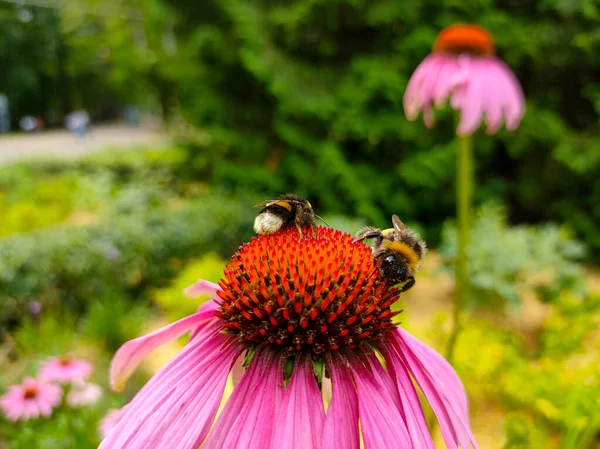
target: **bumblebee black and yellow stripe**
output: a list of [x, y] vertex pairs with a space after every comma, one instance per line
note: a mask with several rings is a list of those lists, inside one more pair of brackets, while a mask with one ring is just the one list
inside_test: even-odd
[[418, 269], [420, 261], [420, 256], [411, 246], [404, 242], [400, 241], [392, 241], [387, 239], [382, 242], [382, 248], [386, 250], [390, 250], [403, 255], [406, 259], [412, 271], [414, 272]]

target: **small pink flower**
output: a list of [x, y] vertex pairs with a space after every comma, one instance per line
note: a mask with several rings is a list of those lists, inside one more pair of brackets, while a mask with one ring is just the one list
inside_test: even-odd
[[12, 421], [16, 421], [20, 419], [27, 420], [41, 416], [48, 417], [52, 414], [52, 410], [60, 404], [62, 396], [62, 389], [58, 386], [41, 380], [37, 380], [28, 377], [24, 379], [22, 384], [9, 387], [9, 391], [4, 396], [0, 397], [0, 407], [6, 416]]
[[40, 378], [49, 381], [55, 381], [61, 383], [74, 383], [81, 382], [92, 373], [93, 367], [88, 361], [75, 359], [70, 355], [67, 354], [55, 357], [43, 363], [40, 374]]
[[[184, 349], [152, 378], [133, 399], [121, 420], [102, 442], [101, 449], [224, 449], [360, 449], [420, 448], [434, 449], [419, 397], [418, 386], [438, 418], [442, 435], [449, 449], [477, 447], [469, 423], [467, 397], [461, 382], [451, 366], [436, 352], [397, 326], [391, 306], [399, 299], [400, 291], [380, 277], [370, 247], [353, 241], [353, 236], [329, 228], [317, 227], [314, 234], [308, 232], [300, 239], [296, 229], [260, 236], [241, 246], [226, 267], [219, 285], [200, 280], [189, 290], [190, 294], [209, 294], [213, 299], [201, 306], [198, 312], [154, 332], [126, 343], [118, 350], [111, 364], [111, 381], [114, 388], [120, 389], [141, 361], [156, 347], [189, 332], [192, 336]], [[250, 361], [221, 412], [217, 417], [229, 374], [239, 358]], [[316, 381], [322, 375], [331, 382], [331, 402], [325, 412], [322, 386]]]
[[494, 55], [494, 45], [491, 35], [484, 29], [476, 25], [460, 25], [449, 26], [441, 31], [434, 45], [433, 53], [426, 57], [417, 68], [409, 81], [404, 97], [404, 109], [408, 120], [415, 120], [422, 110], [425, 123], [429, 128], [435, 124], [433, 108], [442, 108], [449, 98], [451, 108], [461, 112], [457, 131], [458, 135], [470, 135], [478, 129], [482, 121], [486, 121], [488, 134], [496, 133], [504, 121], [508, 130], [513, 130], [518, 127], [525, 110], [525, 102], [523, 93], [518, 81], [508, 66]]
[[99, 385], [92, 383], [77, 383], [72, 386], [72, 388], [67, 395], [66, 401], [69, 406], [74, 408], [87, 406], [96, 402], [102, 395], [102, 389]]
[[120, 421], [123, 416], [126, 409], [128, 405], [126, 405], [120, 409], [111, 408], [100, 422], [98, 429], [100, 436], [104, 439], [110, 432]]

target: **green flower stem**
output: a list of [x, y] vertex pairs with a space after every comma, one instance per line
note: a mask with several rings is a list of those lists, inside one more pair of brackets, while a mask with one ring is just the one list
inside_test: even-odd
[[457, 223], [457, 252], [455, 268], [455, 287], [453, 299], [453, 305], [452, 328], [447, 347], [447, 361], [452, 361], [457, 338], [461, 330], [463, 310], [465, 306], [469, 288], [467, 260], [467, 248], [470, 242], [471, 224], [471, 216], [474, 179], [473, 160], [473, 143], [472, 136], [457, 136]]

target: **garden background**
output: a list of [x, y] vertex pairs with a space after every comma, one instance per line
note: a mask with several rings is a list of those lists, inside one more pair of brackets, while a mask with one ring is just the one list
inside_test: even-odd
[[71, 353], [94, 362], [93, 380], [105, 388], [101, 401], [81, 411], [62, 410], [53, 417], [15, 425], [0, 416], [0, 448], [94, 448], [98, 443], [97, 423], [109, 408], [124, 405], [141, 385], [177, 348], [169, 347], [152, 359], [122, 395], [108, 391], [107, 368], [112, 353], [123, 342], [195, 310], [198, 303], [183, 297], [182, 289], [201, 277], [217, 282], [226, 259], [252, 235], [253, 205], [287, 191], [304, 195], [331, 226], [354, 233], [365, 223], [387, 228], [393, 212], [421, 233], [431, 249], [415, 287], [400, 300], [402, 325], [444, 353], [449, 333], [453, 282], [456, 151], [451, 111], [440, 116], [435, 130], [405, 119], [401, 101], [410, 75], [428, 53], [441, 27], [467, 21], [485, 26], [494, 34], [498, 53], [517, 74], [527, 98], [527, 111], [518, 130], [475, 139], [476, 216], [469, 254], [472, 295], [453, 361], [471, 397], [473, 427], [481, 448], [600, 449], [600, 272], [596, 269], [600, 257], [600, 2], [596, 0], [467, 0], [290, 0], [205, 0], [147, 0], [1, 1], [0, 6], [0, 92], [7, 96], [14, 129], [22, 115], [41, 116], [49, 128], [61, 126], [65, 114], [84, 107], [96, 123], [118, 119], [125, 105], [136, 105], [142, 127], [159, 117], [164, 126], [155, 144], [106, 150], [75, 159], [48, 157], [0, 166], [0, 393], [34, 372], [48, 356]]

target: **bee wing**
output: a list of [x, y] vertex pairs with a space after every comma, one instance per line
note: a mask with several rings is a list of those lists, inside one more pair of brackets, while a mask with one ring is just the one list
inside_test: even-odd
[[[279, 203], [283, 201], [281, 200], [268, 200], [263, 203], [258, 204], [253, 206], [254, 208], [259, 207], [269, 207]], [[286, 200], [285, 202], [287, 202]]]
[[407, 229], [407, 226], [402, 222], [398, 216], [394, 214], [393, 216], [392, 214], [392, 222], [394, 227], [397, 231], [401, 231]]
[[272, 200], [261, 206], [266, 207], [270, 207], [276, 205], [284, 208], [290, 212], [292, 211], [292, 204], [291, 206], [292, 201], [286, 200]]

